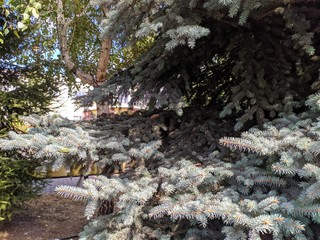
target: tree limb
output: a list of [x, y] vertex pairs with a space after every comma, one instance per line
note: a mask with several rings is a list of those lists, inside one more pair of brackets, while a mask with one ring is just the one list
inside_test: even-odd
[[[72, 72], [76, 77], [80, 78], [82, 82], [94, 86], [96, 81], [95, 82], [94, 76], [91, 75], [84, 72], [81, 68], [77, 67], [71, 58], [68, 46], [68, 30], [69, 26], [73, 23], [74, 19], [74, 18], [67, 20], [66, 19], [63, 12], [64, 12], [62, 0], [56, 0], [57, 6], [57, 16], [58, 32], [58, 36], [60, 45], [60, 49], [62, 57], [68, 70]], [[77, 15], [76, 16], [76, 17], [80, 17], [84, 15], [87, 8], [85, 8], [85, 10], [81, 13]]]
[[[104, 38], [101, 43], [101, 47], [100, 51], [99, 60], [97, 66], [97, 73], [96, 77], [97, 81], [96, 80], [97, 86], [105, 81], [106, 81], [107, 69], [109, 64], [111, 47], [112, 45], [112, 40], [108, 38]], [[105, 3], [102, 7], [104, 17], [107, 13], [109, 9]]]

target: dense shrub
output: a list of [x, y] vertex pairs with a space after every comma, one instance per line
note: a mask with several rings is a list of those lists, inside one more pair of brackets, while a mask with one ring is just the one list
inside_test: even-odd
[[0, 156], [0, 222], [6, 221], [11, 219], [13, 212], [25, 201], [33, 197], [37, 196], [44, 187], [45, 181], [36, 177], [33, 175], [34, 171], [38, 164], [33, 162], [21, 159], [17, 159]]

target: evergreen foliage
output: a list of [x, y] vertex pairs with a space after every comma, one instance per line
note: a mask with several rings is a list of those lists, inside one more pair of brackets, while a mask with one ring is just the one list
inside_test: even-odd
[[[200, 1], [169, 0], [141, 1], [123, 1], [111, 2], [108, 18], [102, 24], [105, 36], [136, 40], [150, 36], [154, 37], [153, 45], [129, 68], [118, 73], [109, 81], [94, 90], [86, 101], [115, 101], [128, 94], [132, 94], [132, 102], [141, 101], [147, 104], [150, 111], [137, 113], [132, 116], [125, 115], [109, 117], [91, 122], [74, 123], [53, 116], [24, 118], [32, 128], [25, 134], [10, 133], [8, 138], [0, 141], [0, 148], [4, 151], [12, 151], [22, 157], [43, 162], [43, 167], [56, 169], [62, 166], [83, 165], [83, 174], [87, 174], [94, 163], [103, 169], [102, 175], [85, 180], [82, 188], [66, 186], [61, 186], [56, 189], [61, 196], [86, 201], [85, 215], [91, 220], [80, 234], [80, 239], [268, 239], [315, 239], [318, 235], [320, 186], [319, 179], [319, 126], [320, 94], [310, 94], [319, 89], [319, 37], [318, 33], [319, 5], [313, 1], [262, 1], [258, 0]], [[236, 130], [252, 128], [242, 134], [233, 131], [234, 124]], [[92, 4], [100, 4], [105, 1], [92, 1]]]
[[[167, 108], [175, 110], [181, 114], [181, 108], [186, 105], [208, 106], [223, 110], [220, 114], [221, 117], [231, 116], [237, 119], [236, 130], [242, 129], [247, 121], [254, 121], [261, 125], [267, 119], [276, 117], [280, 113], [300, 106], [308, 95], [312, 93], [310, 86], [317, 80], [319, 64], [318, 53], [319, 34], [317, 30], [319, 18], [317, 3], [310, 1], [261, 1], [257, 0], [233, 1], [186, 1], [182, 0], [170, 1], [159, 0], [155, 1], [118, 1], [112, 8], [107, 19], [102, 22], [103, 36], [118, 37], [138, 39], [151, 34], [155, 36], [155, 42], [148, 52], [140, 57], [133, 67], [123, 72], [93, 91], [91, 101], [114, 101], [129, 93], [133, 94], [132, 103], [143, 101], [151, 108]], [[293, 103], [288, 107], [287, 102]], [[296, 101], [287, 101], [292, 98]]]
[[[2, 138], [7, 134], [9, 130], [23, 130], [18, 121], [19, 116], [34, 113], [42, 114], [49, 111], [51, 102], [56, 95], [58, 88], [58, 81], [52, 81], [57, 77], [52, 77], [50, 68], [45, 63], [40, 66], [38, 61], [44, 56], [33, 55], [32, 50], [34, 42], [33, 35], [35, 15], [38, 15], [39, 3], [35, 1], [26, 2], [16, 1], [1, 1], [0, 6], [0, 100], [0, 137]], [[44, 180], [35, 177], [34, 172], [41, 163], [18, 157], [14, 152], [10, 153], [7, 152], [0, 155], [0, 224], [11, 219], [12, 215], [23, 202], [38, 195], [44, 186]], [[27, 57], [28, 63], [25, 62]]]
[[[318, 155], [319, 130], [318, 121], [319, 111], [315, 110], [319, 103], [319, 95], [315, 94], [308, 99], [307, 104], [313, 108], [300, 114], [289, 114], [266, 123], [263, 129], [252, 128], [238, 137], [222, 137], [219, 143], [234, 150], [230, 152], [217, 144], [218, 139], [208, 135], [210, 132], [222, 135], [230, 135], [230, 132], [220, 132], [228, 123], [218, 122], [218, 118], [204, 118], [204, 114], [195, 115], [193, 120], [186, 114], [180, 119], [180, 129], [175, 129], [163, 140], [158, 129], [165, 129], [165, 113], [156, 119], [139, 116], [120, 116], [113, 119], [102, 120], [86, 125], [73, 127], [58, 117], [34, 118], [28, 120], [34, 126], [27, 135], [10, 135], [11, 140], [3, 140], [0, 145], [3, 150], [16, 149], [23, 155], [42, 156], [50, 160], [52, 165], [61, 164], [60, 152], [70, 161], [62, 161], [66, 165], [85, 159], [84, 163], [89, 164], [91, 159], [105, 168], [105, 176], [92, 177], [84, 181], [83, 188], [65, 186], [61, 186], [56, 189], [60, 195], [78, 200], [84, 200], [87, 204], [85, 215], [89, 218], [95, 218], [80, 235], [82, 239], [159, 239], [201, 237], [208, 239], [245, 239], [264, 239], [268, 236], [278, 239], [314, 239], [317, 233], [313, 225], [318, 223], [319, 216]], [[113, 203], [107, 207], [112, 209], [108, 214], [96, 216], [99, 208], [107, 202]], [[98, 157], [82, 156], [81, 149], [90, 146], [90, 153], [96, 152]], [[41, 139], [45, 136], [51, 138], [50, 145], [45, 140], [30, 144], [31, 136]], [[226, 225], [221, 228], [213, 228], [212, 223], [215, 219]], [[177, 146], [183, 132], [183, 139], [189, 139], [189, 143]], [[192, 131], [181, 131], [181, 126], [191, 125]], [[43, 149], [53, 148], [55, 154], [48, 155]], [[64, 139], [68, 139], [80, 148], [76, 149]], [[250, 154], [239, 154], [237, 149]], [[212, 145], [212, 150], [202, 151]], [[196, 146], [197, 138], [202, 139]], [[143, 135], [145, 139], [136, 139]], [[215, 116], [211, 112], [207, 116]], [[120, 163], [126, 163], [124, 168]], [[31, 152], [36, 151], [36, 155]]]
[[0, 97], [1, 101], [0, 108], [0, 130], [3, 132], [14, 128], [18, 121], [18, 117], [22, 115], [27, 115], [33, 113], [44, 114], [50, 110], [50, 106], [54, 98], [56, 97], [58, 90], [57, 86], [54, 86], [50, 79], [46, 78], [46, 75], [41, 73], [41, 70], [34, 67], [22, 67], [5, 63], [3, 58], [0, 62]]
[[5, 221], [11, 220], [12, 215], [20, 206], [23, 202], [34, 197], [38, 195], [45, 185], [45, 181], [34, 176], [34, 169], [39, 166], [39, 163], [31, 162], [25, 159], [17, 159], [4, 157], [0, 157], [0, 177], [1, 175], [0, 184], [0, 224]]
[[[53, 61], [50, 57], [51, 56], [48, 52], [41, 54], [39, 48], [34, 31], [38, 26], [28, 18], [34, 19], [30, 13], [38, 14], [39, 3], [35, 1], [28, 1], [24, 3], [16, 1], [6, 1], [0, 4], [0, 40], [3, 36], [4, 42], [0, 44], [0, 53], [1, 57], [0, 62], [0, 131], [7, 131], [14, 128], [15, 124], [18, 120], [18, 116], [23, 115], [27, 115], [32, 113], [43, 114], [49, 111], [52, 101], [56, 96], [59, 90], [60, 81], [57, 77], [58, 70], [52, 68], [57, 68], [57, 62]], [[29, 27], [18, 34], [17, 21], [26, 21], [29, 23], [23, 22]], [[26, 7], [24, 16], [20, 11]], [[52, 60], [51, 65], [46, 60]], [[22, 19], [22, 15], [29, 19]], [[2, 32], [7, 34], [1, 35]]]

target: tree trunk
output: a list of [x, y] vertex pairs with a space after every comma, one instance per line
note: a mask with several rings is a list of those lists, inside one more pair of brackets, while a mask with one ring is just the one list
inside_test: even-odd
[[[97, 70], [95, 76], [84, 72], [81, 68], [77, 66], [72, 59], [69, 51], [68, 40], [68, 36], [69, 26], [75, 21], [75, 17], [70, 19], [66, 19], [64, 15], [64, 8], [62, 0], [56, 0], [57, 8], [57, 14], [58, 36], [60, 47], [61, 55], [67, 69], [82, 81], [82, 83], [92, 85], [90, 86], [96, 87], [98, 86], [107, 80], [107, 71], [110, 59], [110, 55], [112, 44], [112, 40], [107, 38], [101, 40], [101, 46], [98, 63], [97, 64]], [[100, 102], [97, 106], [97, 116], [101, 116], [105, 114], [109, 114], [109, 107], [107, 103], [102, 104]], [[106, 17], [106, 13], [110, 10], [107, 4], [102, 5], [102, 16]], [[76, 17], [80, 17], [86, 14], [87, 6], [82, 13], [76, 15]]]

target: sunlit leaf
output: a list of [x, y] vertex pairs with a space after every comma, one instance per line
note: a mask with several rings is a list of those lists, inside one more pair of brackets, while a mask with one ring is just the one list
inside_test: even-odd
[[19, 39], [20, 37], [17, 30], [14, 30], [13, 32], [15, 36], [17, 36]]
[[24, 23], [20, 22], [18, 22], [17, 27], [19, 29], [25, 28], [26, 27]]

